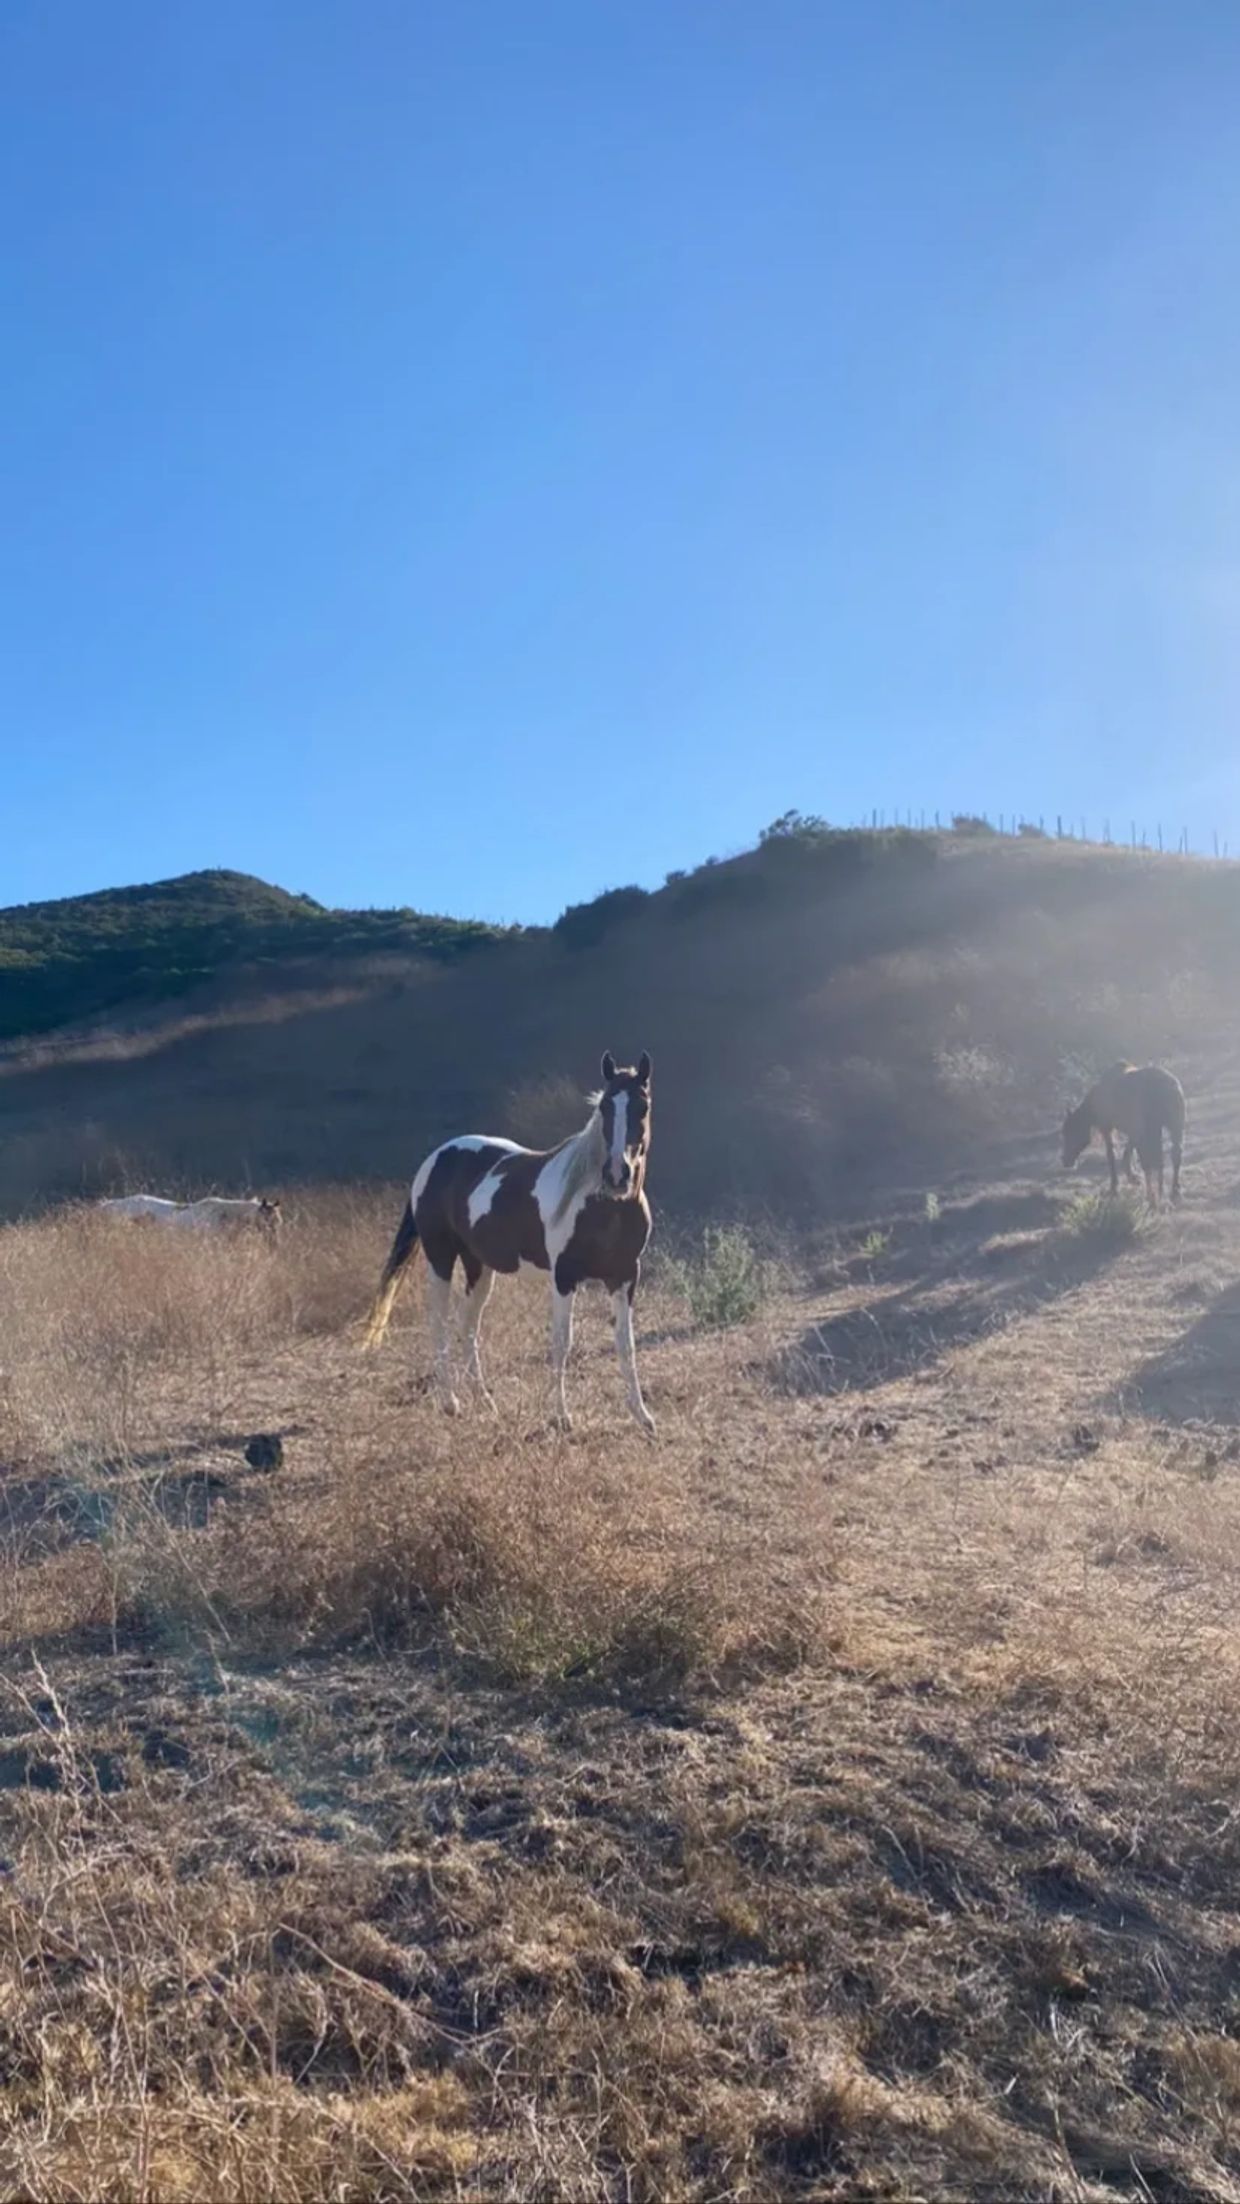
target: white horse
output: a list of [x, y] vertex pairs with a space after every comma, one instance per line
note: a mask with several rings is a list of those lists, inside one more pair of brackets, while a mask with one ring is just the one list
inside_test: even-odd
[[173, 1200], [149, 1195], [139, 1194], [102, 1200], [96, 1204], [100, 1212], [118, 1217], [141, 1218], [170, 1223], [181, 1215], [185, 1205]]
[[143, 1219], [193, 1231], [217, 1231], [239, 1225], [254, 1226], [273, 1234], [281, 1221], [279, 1199], [208, 1196], [191, 1203], [182, 1203], [161, 1197], [139, 1194], [101, 1200], [97, 1206], [102, 1213], [130, 1219]]

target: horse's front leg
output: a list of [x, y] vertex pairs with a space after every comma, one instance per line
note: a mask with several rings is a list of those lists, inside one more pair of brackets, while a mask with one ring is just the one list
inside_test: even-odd
[[1110, 1191], [1113, 1196], [1118, 1193], [1118, 1178], [1117, 1165], [1112, 1131], [1108, 1128], [1103, 1135], [1109, 1170], [1110, 1184]]
[[615, 1338], [617, 1355], [625, 1380], [629, 1410], [648, 1434], [654, 1435], [657, 1426], [644, 1400], [637, 1369], [632, 1317], [632, 1303], [637, 1284], [635, 1279], [612, 1295], [615, 1324]]
[[567, 1362], [572, 1341], [574, 1290], [571, 1286], [564, 1292], [553, 1282], [551, 1345], [554, 1397], [553, 1415], [560, 1428], [567, 1431], [572, 1429], [572, 1421], [567, 1405], [565, 1379]]

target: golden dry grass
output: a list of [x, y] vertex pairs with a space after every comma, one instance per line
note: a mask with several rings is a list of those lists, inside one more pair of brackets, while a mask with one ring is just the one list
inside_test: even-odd
[[[344, 1189], [307, 1198], [278, 1248], [188, 1243], [72, 1211], [0, 1234], [0, 1951], [0, 2194], [65, 2199], [493, 2196], [590, 2200], [896, 2196], [1203, 2199], [1240, 2196], [1238, 1785], [1240, 1404], [1231, 1298], [1240, 1258], [1230, 1084], [1197, 1124], [1185, 1208], [1118, 1249], [1058, 1229], [1066, 1188], [1007, 1183], [884, 1218], [882, 1249], [858, 1262], [841, 1246], [743, 1328], [699, 1334], [669, 1287], [642, 1296], [639, 1349], [661, 1436], [652, 1448], [625, 1418], [602, 1309], [582, 1311], [571, 1439], [548, 1431], [542, 1282], [499, 1286], [485, 1340], [499, 1415], [443, 1419], [424, 1392], [416, 1291], [381, 1356], [362, 1358], [355, 1337], [399, 1204]], [[283, 1434], [283, 1467], [250, 1471], [242, 1447], [256, 1430]]]

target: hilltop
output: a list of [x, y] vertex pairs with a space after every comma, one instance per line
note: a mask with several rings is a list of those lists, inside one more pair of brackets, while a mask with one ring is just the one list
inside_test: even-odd
[[835, 1211], [879, 1185], [933, 1185], [989, 1142], [1042, 1137], [1089, 1072], [1121, 1055], [1175, 1060], [1234, 1025], [1233, 975], [1240, 946], [1240, 871], [1231, 866], [1053, 841], [968, 834], [838, 832], [790, 814], [741, 855], [674, 875], [656, 892], [621, 886], [565, 911], [552, 928], [508, 932], [408, 913], [336, 913], [239, 875], [213, 874], [0, 915], [0, 951], [10, 959], [1, 1023], [12, 1039], [0, 1055], [0, 1202], [12, 1213], [48, 1197], [158, 1180], [194, 1188], [402, 1176], [430, 1142], [472, 1125], [548, 1145], [576, 1124], [602, 1048], [653, 1051], [656, 1063], [655, 1189], [682, 1211], [770, 1210], [804, 1219]]
[[0, 910], [0, 1040], [176, 997], [246, 966], [279, 966], [295, 959], [335, 959], [375, 951], [444, 956], [498, 937], [498, 930], [472, 922], [426, 916], [411, 910], [330, 910], [306, 894], [293, 894], [247, 874], [213, 868], [157, 882]]

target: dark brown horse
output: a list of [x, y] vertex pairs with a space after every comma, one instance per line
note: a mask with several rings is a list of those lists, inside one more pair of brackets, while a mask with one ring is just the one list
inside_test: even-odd
[[610, 1052], [601, 1059], [604, 1084], [583, 1130], [550, 1152], [530, 1151], [504, 1139], [470, 1135], [450, 1140], [428, 1155], [416, 1175], [371, 1312], [366, 1344], [381, 1342], [403, 1274], [421, 1244], [428, 1263], [436, 1388], [450, 1412], [459, 1410], [452, 1372], [451, 1281], [458, 1261], [464, 1274], [463, 1343], [466, 1373], [489, 1403], [479, 1357], [479, 1326], [497, 1272], [513, 1273], [524, 1263], [549, 1272], [552, 1280], [552, 1356], [559, 1421], [569, 1426], [564, 1384], [575, 1291], [584, 1281], [602, 1281], [613, 1299], [616, 1344], [631, 1411], [647, 1432], [655, 1430], [637, 1376], [631, 1311], [651, 1222], [644, 1186], [650, 1135], [652, 1060], [644, 1053], [636, 1068], [618, 1068]]
[[1172, 1201], [1178, 1203], [1186, 1102], [1179, 1081], [1167, 1070], [1154, 1064], [1138, 1067], [1120, 1063], [1110, 1068], [1064, 1120], [1062, 1157], [1065, 1168], [1071, 1167], [1089, 1144], [1095, 1132], [1102, 1134], [1108, 1160], [1111, 1194], [1118, 1193], [1118, 1172], [1112, 1136], [1118, 1131], [1126, 1140], [1122, 1166], [1128, 1179], [1135, 1179], [1131, 1159], [1135, 1148], [1145, 1176], [1147, 1200], [1155, 1206], [1154, 1184], [1161, 1202], [1164, 1190], [1163, 1132], [1170, 1134], [1172, 1160]]

